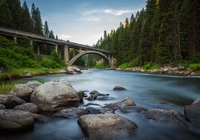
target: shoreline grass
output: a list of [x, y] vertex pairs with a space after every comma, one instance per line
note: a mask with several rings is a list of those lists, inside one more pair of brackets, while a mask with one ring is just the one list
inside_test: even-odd
[[17, 79], [24, 78], [24, 74], [22, 73], [27, 72], [31, 73], [32, 76], [43, 75], [52, 74], [56, 74], [60, 72], [60, 70], [63, 70], [64, 68], [55, 69], [39, 68], [23, 68], [21, 69], [12, 69], [12, 71], [10, 71], [3, 73], [0, 74], [0, 81], [4, 81]]

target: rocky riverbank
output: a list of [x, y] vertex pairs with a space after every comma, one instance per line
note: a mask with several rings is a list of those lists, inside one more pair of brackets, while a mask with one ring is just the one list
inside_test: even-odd
[[153, 69], [148, 69], [148, 70], [143, 67], [138, 67], [126, 68], [122, 69], [124, 68], [118, 68], [115, 70], [123, 70], [130, 71], [139, 72], [154, 73], [166, 74], [175, 75], [179, 75], [194, 76], [199, 76], [199, 72], [196, 72], [192, 70], [189, 68], [188, 68], [181, 66], [176, 67], [170, 66], [164, 66], [159, 68]]
[[[136, 105], [133, 100], [127, 97], [120, 102], [115, 102], [107, 104], [103, 106], [90, 102], [89, 104], [84, 104], [84, 100], [113, 100], [114, 98], [109, 96], [109, 94], [102, 94], [97, 91], [93, 91], [89, 93], [88, 98], [83, 91], [76, 91], [68, 81], [62, 80], [57, 81], [53, 81], [47, 82], [43, 84], [39, 82], [35, 81], [31, 81], [25, 84], [18, 84], [11, 90], [9, 95], [0, 95], [0, 131], [18, 131], [25, 130], [28, 128], [33, 128], [36, 121], [45, 123], [46, 119], [50, 117], [61, 117], [67, 119], [74, 118], [78, 118], [78, 123], [82, 129], [83, 132], [91, 139], [101, 140], [104, 139], [126, 139], [129, 135], [133, 135], [137, 130], [140, 126], [140, 124], [137, 124], [119, 115], [115, 114], [116, 111], [119, 111], [127, 113], [133, 112], [142, 114], [145, 119], [143, 120], [150, 123], [152, 121], [161, 124], [170, 124], [185, 129], [189, 129], [190, 122], [200, 122], [200, 99], [195, 100], [191, 105], [186, 105], [184, 108], [184, 114], [176, 110], [153, 109], [149, 110], [143, 107]], [[118, 92], [127, 89], [117, 86], [112, 89]], [[163, 101], [161, 104], [172, 106], [174, 105], [168, 102]]]

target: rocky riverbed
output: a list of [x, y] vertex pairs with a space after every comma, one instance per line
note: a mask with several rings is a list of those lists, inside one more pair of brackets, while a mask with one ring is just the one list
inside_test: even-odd
[[181, 75], [194, 76], [198, 76], [200, 75], [196, 72], [188, 68], [181, 66], [175, 66], [177, 67], [169, 66], [164, 66], [159, 68], [147, 70], [143, 68], [145, 67], [141, 67], [125, 68], [126, 69], [119, 68], [115, 69], [118, 70], [124, 70], [138, 72], [154, 73], [166, 74], [175, 75]]
[[[128, 113], [132, 112], [139, 113], [144, 117], [146, 122], [150, 122], [153, 121], [160, 124], [169, 124], [186, 129], [190, 129], [189, 125], [192, 121], [194, 123], [200, 121], [200, 99], [196, 99], [191, 105], [186, 105], [184, 108], [184, 114], [183, 114], [176, 110], [153, 109], [149, 110], [141, 106], [137, 106], [131, 98], [127, 97], [120, 102], [115, 102], [107, 104], [103, 106], [98, 104], [89, 103], [84, 105], [84, 100], [111, 100], [114, 98], [109, 96], [109, 94], [104, 94], [97, 91], [93, 91], [89, 93], [86, 98], [86, 93], [83, 91], [76, 91], [68, 81], [64, 80], [59, 80], [57, 81], [53, 81], [47, 82], [43, 84], [39, 82], [35, 81], [31, 81], [25, 84], [18, 84], [11, 90], [9, 95], [0, 95], [0, 130], [5, 132], [14, 131], [23, 131], [29, 128], [33, 128], [36, 121], [45, 123], [46, 118], [51, 117], [61, 117], [67, 119], [78, 118], [78, 123], [85, 134], [89, 139], [94, 139], [98, 140], [107, 139], [125, 139], [129, 136], [134, 134], [140, 127], [140, 124], [137, 124], [128, 119], [114, 113], [117, 111]], [[117, 86], [112, 89], [114, 90], [118, 90], [117, 92], [127, 89]], [[171, 106], [175, 106], [174, 104], [164, 101], [159, 103]]]

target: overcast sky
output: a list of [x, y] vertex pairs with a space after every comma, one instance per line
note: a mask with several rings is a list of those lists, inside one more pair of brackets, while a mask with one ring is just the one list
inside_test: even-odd
[[[33, 2], [37, 8], [38, 7], [41, 13], [41, 16], [43, 23], [47, 20], [50, 30], [53, 30], [55, 36], [57, 34], [59, 39], [68, 40], [74, 42], [92, 46], [94, 44], [96, 44], [97, 40], [103, 35], [105, 29], [109, 33], [112, 28], [116, 30], [119, 26], [120, 22], [124, 23], [127, 16], [130, 20], [131, 14], [135, 15], [137, 11], [139, 11], [146, 6], [146, 0], [26, 0], [26, 1], [30, 11]], [[25, 0], [20, 0], [22, 5]]]

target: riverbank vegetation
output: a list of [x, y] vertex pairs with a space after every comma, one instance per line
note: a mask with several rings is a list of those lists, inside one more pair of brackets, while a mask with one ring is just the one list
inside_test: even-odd
[[[97, 43], [94, 47], [111, 51], [114, 53], [116, 66], [121, 68], [134, 67], [140, 66], [146, 69], [150, 69], [156, 67], [161, 67], [165, 65], [177, 66], [181, 65], [191, 69], [195, 71], [199, 71], [200, 61], [200, 7], [200, 3], [196, 0], [172, 0], [168, 1], [164, 0], [147, 0], [146, 7], [136, 13], [136, 15], [131, 15], [130, 19], [126, 17], [124, 25], [121, 21], [119, 28], [116, 30], [111, 30], [109, 34], [105, 30], [102, 38], [100, 38]], [[99, 57], [91, 57], [88, 62], [92, 65], [91, 61], [93, 62], [98, 61]]]

